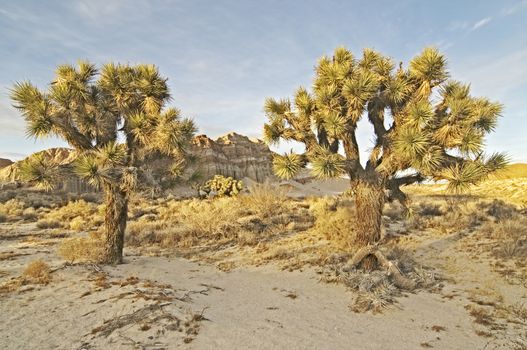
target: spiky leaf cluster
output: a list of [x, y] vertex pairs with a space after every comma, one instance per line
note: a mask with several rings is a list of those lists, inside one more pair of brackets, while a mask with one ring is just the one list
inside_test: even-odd
[[[145, 157], [154, 153], [164, 154], [175, 158], [175, 173], [184, 166], [187, 148], [196, 129], [192, 121], [181, 117], [180, 111], [174, 108], [165, 108], [170, 96], [166, 78], [162, 77], [155, 66], [142, 64], [134, 66], [109, 63], [98, 70], [92, 63], [81, 61], [76, 67], [71, 65], [62, 65], [57, 68], [54, 80], [46, 91], [42, 91], [29, 82], [16, 83], [10, 93], [15, 106], [22, 114], [26, 121], [28, 136], [33, 137], [57, 136], [67, 141], [77, 152], [79, 156], [74, 165], [74, 172], [94, 186], [98, 187], [107, 184], [116, 185], [126, 190], [132, 190], [136, 186]], [[24, 164], [24, 171], [26, 178], [49, 189], [56, 179], [57, 171], [51, 178], [40, 163], [35, 161], [31, 164]]]
[[[397, 68], [392, 59], [370, 49], [365, 49], [360, 57], [356, 57], [347, 49], [340, 47], [335, 50], [332, 56], [323, 56], [316, 65], [312, 91], [300, 87], [295, 93], [293, 99], [267, 99], [264, 108], [268, 121], [264, 127], [264, 140], [275, 144], [282, 140], [302, 142], [305, 146], [305, 153], [279, 155], [274, 158], [274, 169], [277, 175], [284, 178], [292, 178], [303, 168], [309, 166], [315, 176], [323, 178], [338, 176], [345, 172], [353, 179], [373, 173], [389, 186], [401, 172], [410, 170], [414, 172], [407, 180], [424, 178], [449, 179], [458, 188], [483, 179], [496, 168], [489, 166], [488, 161], [497, 157], [504, 161], [504, 155], [496, 155], [484, 161], [483, 151], [485, 135], [494, 130], [502, 109], [502, 105], [484, 98], [470, 96], [470, 86], [450, 79], [445, 57], [435, 48], [426, 48], [410, 61], [406, 69], [401, 62]], [[359, 147], [356, 138], [357, 124], [363, 118], [367, 118], [373, 129], [374, 141], [367, 162], [361, 162]], [[498, 168], [506, 163], [497, 160]], [[398, 183], [407, 184], [399, 178]]]

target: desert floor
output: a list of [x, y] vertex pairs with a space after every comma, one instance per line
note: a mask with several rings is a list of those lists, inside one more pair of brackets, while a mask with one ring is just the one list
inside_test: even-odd
[[[405, 226], [404, 220], [386, 220], [387, 231], [398, 237], [396, 243], [411, 253], [415, 264], [426, 266], [438, 276], [434, 286], [399, 293], [381, 312], [355, 312], [349, 307], [356, 293], [340, 283], [329, 283], [323, 278], [324, 269], [313, 264], [291, 264], [290, 258], [247, 260], [259, 248], [252, 246], [238, 248], [229, 246], [213, 253], [189, 254], [131, 248], [126, 250], [125, 264], [115, 266], [102, 266], [92, 263], [68, 264], [56, 252], [63, 238], [56, 229], [40, 228], [33, 222], [20, 221], [0, 223], [0, 282], [4, 289], [0, 296], [0, 349], [341, 349], [527, 349], [527, 283], [524, 266], [517, 260], [499, 259], [485, 248], [493, 242], [478, 235], [477, 230], [445, 228], [440, 215], [413, 227]], [[50, 281], [45, 283], [15, 283], [28, 264], [38, 258], [51, 266]], [[279, 240], [275, 244], [284, 245], [287, 241]]]

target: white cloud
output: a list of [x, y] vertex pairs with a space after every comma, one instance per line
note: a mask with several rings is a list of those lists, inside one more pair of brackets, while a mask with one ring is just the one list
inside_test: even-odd
[[456, 67], [455, 71], [460, 73], [455, 76], [460, 76], [472, 83], [473, 88], [486, 95], [502, 98], [507, 97], [509, 92], [523, 85], [527, 84], [527, 66], [525, 63], [527, 60], [527, 49], [522, 49], [499, 57], [491, 56], [475, 58], [471, 58], [469, 62], [458, 68]]
[[492, 19], [491, 17], [488, 17], [484, 18], [475, 23], [472, 27], [471, 30], [472, 31], [476, 30], [488, 24]]

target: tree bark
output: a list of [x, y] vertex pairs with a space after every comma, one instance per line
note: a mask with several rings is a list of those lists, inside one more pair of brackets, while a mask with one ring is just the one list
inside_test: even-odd
[[[384, 187], [381, 181], [375, 174], [367, 178], [364, 177], [352, 182], [352, 186], [354, 190], [356, 211], [356, 226], [355, 245], [361, 248], [376, 244], [381, 239], [382, 212], [385, 201]], [[371, 254], [362, 260], [362, 268], [370, 270], [376, 267], [376, 258]]]
[[124, 236], [126, 228], [128, 211], [128, 193], [116, 185], [107, 185], [105, 188], [105, 202], [106, 206], [105, 215], [105, 237], [103, 263], [116, 264], [122, 263], [123, 259]]

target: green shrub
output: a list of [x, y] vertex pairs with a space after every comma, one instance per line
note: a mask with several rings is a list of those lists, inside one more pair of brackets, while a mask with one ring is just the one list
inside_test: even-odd
[[207, 194], [213, 194], [218, 197], [229, 196], [235, 196], [239, 194], [243, 187], [242, 181], [237, 180], [230, 177], [225, 177], [221, 175], [216, 175], [211, 179], [209, 180], [199, 189]]

